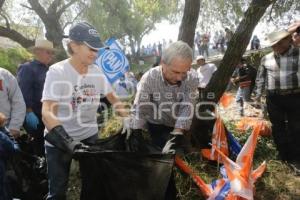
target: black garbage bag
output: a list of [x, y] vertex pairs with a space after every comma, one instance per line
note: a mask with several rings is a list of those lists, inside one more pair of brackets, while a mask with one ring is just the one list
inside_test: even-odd
[[[214, 125], [216, 120], [214, 119], [197, 119], [196, 116], [193, 120], [190, 131], [192, 144], [195, 148], [202, 149], [209, 148], [211, 147], [210, 142], [211, 144], [211, 139]], [[209, 113], [202, 112], [201, 115], [201, 116], [205, 117], [209, 116]]]
[[[105, 139], [99, 139], [96, 144], [92, 145], [90, 150], [82, 150], [75, 153], [76, 157], [79, 161], [80, 165], [82, 182], [81, 200], [161, 200], [165, 199], [166, 192], [169, 182], [174, 162], [174, 154], [162, 154], [158, 148], [150, 144], [139, 135], [132, 135], [129, 140], [125, 139], [125, 135], [118, 134]], [[134, 144], [136, 152], [129, 151]]]
[[6, 183], [8, 187], [9, 193], [15, 198], [23, 200], [40, 200], [44, 199], [48, 191], [47, 181], [46, 166], [46, 162], [44, 157], [39, 157], [32, 154], [30, 139], [25, 135], [20, 138], [19, 137], [17, 141], [20, 147], [19, 151], [14, 154], [8, 161], [8, 165], [6, 173]]

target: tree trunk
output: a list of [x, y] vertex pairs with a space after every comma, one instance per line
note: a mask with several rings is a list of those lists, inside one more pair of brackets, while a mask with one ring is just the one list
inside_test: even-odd
[[130, 37], [129, 38], [131, 53], [131, 57], [134, 58], [135, 58], [136, 55], [135, 44], [134, 40]]
[[47, 12], [44, 7], [42, 7], [39, 1], [40, 0], [28, 0], [28, 1], [32, 8], [40, 18], [43, 22], [46, 30], [46, 34], [45, 35], [48, 40], [53, 42], [54, 46], [58, 51], [60, 53], [56, 55], [56, 61], [61, 60], [67, 57], [67, 55], [65, 51], [64, 50], [62, 42], [64, 32], [62, 28], [62, 26], [59, 21], [62, 13], [67, 9], [66, 4], [63, 10], [59, 10], [58, 5], [60, 5], [63, 3], [59, 1], [61, 0], [56, 0], [52, 2], [48, 8]]
[[[214, 74], [212, 78], [206, 88], [203, 96], [202, 96], [204, 100], [203, 104], [217, 103], [224, 92], [232, 74], [235, 68], [242, 57], [251, 38], [252, 33], [255, 27], [269, 6], [277, 0], [253, 0], [244, 15], [243, 19], [240, 23], [230, 42], [222, 60], [217, 70]], [[207, 133], [203, 132], [205, 128], [206, 121], [197, 117], [194, 117], [190, 131], [192, 137], [198, 141], [197, 143], [207, 143]], [[201, 110], [206, 110], [205, 106], [203, 106]], [[200, 108], [197, 112], [199, 113]]]
[[64, 59], [68, 56], [67, 55], [63, 47], [63, 43], [62, 43], [64, 32], [58, 20], [54, 17], [52, 19], [50, 18], [46, 21], [44, 22], [46, 30], [46, 35], [45, 35], [48, 40], [53, 42], [54, 45], [57, 50], [57, 53], [55, 57], [56, 59], [54, 60], [59, 61]]
[[5, 0], [0, 0], [0, 10], [2, 10], [2, 6], [4, 5]]
[[141, 39], [137, 41], [137, 54], [136, 52], [137, 61], [141, 60], [140, 59], [140, 49], [141, 43]]
[[185, 3], [184, 12], [181, 24], [179, 30], [178, 40], [181, 40], [189, 44], [191, 48], [192, 46], [193, 48], [194, 42], [195, 31], [199, 15], [200, 7], [200, 0], [185, 0]]
[[252, 35], [254, 29], [261, 18], [264, 14], [266, 10], [270, 5], [277, 0], [253, 0], [244, 15], [244, 17], [237, 28], [237, 29], [229, 43], [228, 47], [220, 64], [217, 71], [215, 73], [210, 82], [207, 86], [206, 91], [214, 93], [215, 97], [213, 101], [217, 103], [224, 92], [232, 74], [235, 68], [242, 57], [248, 45]]

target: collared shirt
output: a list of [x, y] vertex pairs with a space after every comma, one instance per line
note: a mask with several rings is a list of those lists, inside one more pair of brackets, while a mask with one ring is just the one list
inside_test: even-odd
[[264, 88], [267, 90], [277, 90], [296, 89], [300, 88], [300, 53], [299, 55], [300, 48], [294, 47], [291, 46], [287, 52], [282, 55], [276, 55], [272, 52], [263, 57], [261, 61], [261, 64], [258, 70], [256, 81], [257, 90], [256, 91], [257, 96], [260, 97]]
[[143, 129], [147, 127], [147, 122], [155, 124], [159, 124], [180, 129], [189, 130], [194, 112], [194, 108], [195, 100], [198, 98], [197, 89], [199, 82], [196, 71], [191, 69], [187, 74], [187, 78], [177, 85], [171, 85], [164, 79], [161, 65], [151, 69], [144, 74], [138, 85], [132, 112], [133, 115], [132, 120], [132, 129]]
[[209, 82], [213, 74], [217, 69], [218, 68], [214, 65], [216, 64], [210, 63], [206, 63], [205, 65], [201, 66], [197, 69], [198, 77], [199, 75], [199, 83], [198, 87], [201, 88], [205, 88]]
[[23, 95], [26, 105], [27, 108], [32, 108], [35, 114], [41, 115], [41, 111], [42, 105], [41, 101], [43, 89], [47, 71], [48, 71], [48, 66], [36, 60], [33, 60], [33, 61], [22, 64], [19, 67], [17, 75], [19, 85]]

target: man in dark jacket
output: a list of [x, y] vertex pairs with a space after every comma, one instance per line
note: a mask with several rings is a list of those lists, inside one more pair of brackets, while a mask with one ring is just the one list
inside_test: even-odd
[[44, 125], [41, 118], [41, 111], [42, 105], [41, 100], [46, 74], [48, 70], [49, 65], [53, 59], [53, 55], [54, 51], [52, 42], [42, 39], [40, 39], [35, 41], [35, 46], [31, 48], [34, 55], [34, 60], [20, 65], [17, 75], [18, 80], [26, 105], [26, 114], [24, 123], [24, 127], [27, 133], [33, 137], [33, 143], [34, 153], [39, 156], [44, 155], [44, 141], [43, 137]]
[[233, 74], [231, 80], [232, 83], [239, 86], [236, 97], [236, 102], [245, 101], [247, 102], [251, 100], [250, 98], [251, 96], [252, 88], [253, 77], [256, 76], [256, 69], [246, 63], [246, 59], [242, 58], [236, 69]]

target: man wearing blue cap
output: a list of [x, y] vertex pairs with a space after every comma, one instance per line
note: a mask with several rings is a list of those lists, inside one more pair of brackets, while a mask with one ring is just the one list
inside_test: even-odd
[[[100, 39], [99, 34], [93, 26], [85, 22], [80, 22], [71, 27], [69, 33], [69, 41], [67, 45], [68, 51], [70, 58], [52, 65], [47, 73], [42, 99], [43, 104], [42, 111], [43, 120], [46, 127], [45, 133], [46, 147], [46, 154], [48, 169], [49, 189], [48, 200], [62, 200], [66, 199], [67, 186], [72, 155], [77, 148], [86, 148], [85, 144], [91, 144], [95, 142], [98, 137], [98, 127], [96, 121], [96, 114], [100, 100], [100, 95], [104, 95], [110, 102], [118, 108], [124, 108], [119, 100], [114, 94], [112, 89], [106, 78], [99, 67], [94, 64], [99, 49], [104, 47]], [[126, 112], [120, 112], [120, 116], [125, 116]]]

